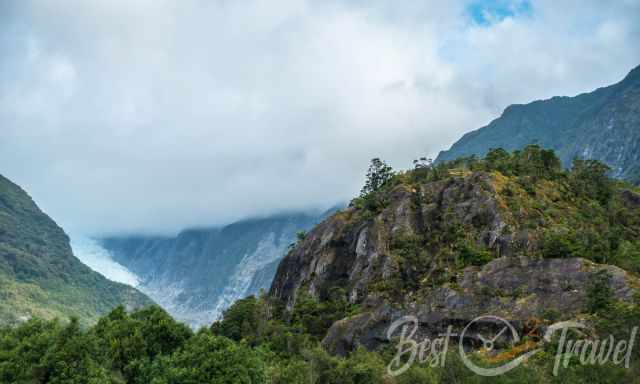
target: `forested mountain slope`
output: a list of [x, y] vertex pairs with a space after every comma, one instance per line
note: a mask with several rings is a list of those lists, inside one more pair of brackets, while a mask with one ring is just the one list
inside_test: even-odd
[[34, 316], [47, 319], [55, 317], [67, 319], [71, 316], [76, 316], [85, 324], [93, 323], [102, 315], [121, 304], [131, 308], [153, 303], [145, 295], [131, 287], [110, 281], [81, 263], [72, 253], [68, 237], [56, 223], [38, 208], [26, 192], [12, 182], [0, 175], [0, 324], [16, 323]]
[[640, 67], [636, 67], [619, 83], [573, 97], [555, 97], [522, 105], [512, 105], [506, 108], [502, 115], [483, 128], [467, 133], [448, 150], [440, 153], [436, 161], [452, 160], [464, 156], [474, 155], [483, 156], [492, 148], [502, 148], [508, 150], [519, 149], [529, 144], [535, 143], [555, 151], [565, 166], [569, 166], [574, 158], [596, 159], [610, 166], [614, 177], [629, 179], [635, 182], [640, 181]]

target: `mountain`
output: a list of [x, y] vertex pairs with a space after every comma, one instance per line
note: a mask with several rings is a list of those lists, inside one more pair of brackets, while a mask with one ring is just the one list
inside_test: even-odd
[[350, 207], [333, 215], [314, 228], [282, 261], [270, 290], [270, 297], [291, 310], [293, 319], [306, 317], [298, 313], [319, 304], [326, 308], [345, 308], [345, 300], [353, 307], [331, 318], [326, 309], [326, 328], [314, 326], [326, 349], [334, 353], [345, 354], [361, 346], [372, 349], [389, 342], [386, 332], [395, 320], [411, 315], [419, 319], [423, 337], [436, 337], [452, 325], [454, 333], [480, 315], [500, 316], [525, 331], [528, 324], [548, 325], [555, 321], [592, 314], [599, 294], [607, 295], [607, 300], [631, 303], [635, 294], [640, 292], [640, 195], [635, 187], [607, 178], [605, 166], [588, 160], [571, 172], [564, 170], [554, 153], [534, 145], [513, 153], [497, 150], [489, 154], [486, 160], [463, 160], [435, 165], [396, 175], [379, 190], [352, 202]]
[[278, 264], [291, 244], [296, 242], [296, 232], [310, 229], [330, 212], [316, 214], [294, 213], [241, 221], [219, 228], [191, 229], [183, 231], [175, 237], [114, 237], [101, 239], [102, 246], [110, 252], [114, 260], [134, 273], [139, 279], [138, 288], [147, 294], [175, 317], [188, 323], [195, 327], [211, 323], [235, 300], [269, 288]]
[[144, 294], [131, 287], [108, 280], [84, 265], [73, 255], [68, 236], [54, 221], [41, 211], [25, 191], [0, 174], [0, 324], [13, 324], [34, 317], [50, 319], [56, 317], [65, 319], [76, 315], [82, 323], [89, 324], [119, 304], [132, 308], [153, 303]]
[[[236, 300], [212, 326], [194, 332], [156, 306], [129, 313], [118, 307], [85, 331], [74, 322], [65, 325], [34, 319], [17, 327], [0, 327], [0, 382], [10, 383], [275, 383], [370, 384], [451, 383], [638, 383], [640, 353], [633, 348], [640, 314], [640, 240], [640, 189], [608, 178], [604, 165], [585, 160], [568, 173], [551, 152], [532, 145], [519, 152], [492, 151], [485, 160], [449, 162], [392, 175], [384, 184], [328, 218], [299, 239], [281, 263], [269, 294]], [[240, 230], [256, 222], [232, 225]], [[580, 323], [557, 323], [572, 318]]]
[[506, 108], [502, 115], [483, 128], [467, 133], [448, 150], [440, 153], [436, 161], [452, 160], [463, 156], [476, 155], [483, 156], [491, 148], [503, 148], [507, 150], [519, 149], [531, 143], [536, 143], [557, 153], [565, 166], [569, 166], [574, 157], [596, 159], [601, 161], [612, 167], [612, 176], [631, 180], [635, 182], [640, 181], [640, 67], [636, 67], [619, 83], [573, 97], [555, 97], [522, 105], [512, 105]]

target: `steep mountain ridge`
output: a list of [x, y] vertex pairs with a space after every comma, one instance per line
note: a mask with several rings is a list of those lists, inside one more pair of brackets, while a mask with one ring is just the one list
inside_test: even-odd
[[0, 174], [0, 324], [11, 324], [22, 321], [34, 316], [49, 319], [55, 317], [65, 319], [71, 316], [76, 316], [85, 324], [89, 324], [116, 306], [121, 304], [132, 308], [153, 303], [145, 296], [132, 287], [110, 281], [84, 265], [73, 255], [67, 235], [54, 221], [41, 211], [25, 191]]
[[379, 191], [355, 200], [350, 207], [333, 215], [314, 228], [282, 261], [270, 290], [270, 297], [295, 313], [299, 302], [345, 300], [358, 308], [355, 314], [334, 323], [325, 335], [323, 343], [331, 352], [343, 354], [362, 346], [372, 350], [388, 341], [385, 332], [393, 321], [407, 315], [416, 315], [424, 331], [432, 338], [452, 324], [456, 329], [482, 315], [502, 316], [523, 329], [530, 321], [548, 324], [551, 320], [570, 319], [589, 313], [590, 288], [594, 280], [604, 274], [613, 300], [633, 301], [640, 288], [640, 241], [640, 194], [630, 186], [609, 180], [600, 165], [591, 162], [579, 163], [572, 172], [564, 172], [552, 152], [530, 146], [512, 154], [498, 150], [489, 154], [486, 160], [463, 160], [398, 174]]
[[506, 108], [502, 115], [486, 126], [466, 134], [448, 150], [440, 152], [436, 161], [447, 161], [470, 155], [484, 156], [491, 148], [502, 148], [508, 150], [516, 150], [534, 142], [557, 153], [565, 166], [569, 166], [574, 157], [600, 160], [612, 168], [612, 176], [631, 180], [635, 182], [640, 181], [640, 67], [636, 67], [619, 83], [573, 97], [555, 97], [522, 105], [512, 105]]
[[236, 300], [269, 288], [279, 262], [285, 254], [288, 247], [295, 242], [296, 232], [310, 229], [331, 211], [313, 214], [302, 213], [282, 214], [269, 217], [244, 220], [219, 228], [188, 229], [173, 237], [118, 237], [101, 239], [101, 243], [112, 255], [114, 260], [128, 268], [140, 278], [139, 288], [155, 300], [175, 317], [194, 326], [205, 325], [216, 319], [226, 308]]

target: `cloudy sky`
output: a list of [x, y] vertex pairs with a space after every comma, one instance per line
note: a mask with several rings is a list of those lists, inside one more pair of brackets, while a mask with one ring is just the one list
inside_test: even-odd
[[409, 168], [412, 158], [435, 155], [468, 131], [485, 125], [508, 105], [559, 95], [573, 95], [618, 81], [640, 61], [640, 0], [454, 1], [225, 0], [215, 1], [85, 0], [23, 1], [0, 1], [0, 173], [22, 185], [48, 214], [69, 231], [91, 234], [140, 232], [165, 233], [192, 226], [214, 225], [249, 216], [328, 205], [351, 198], [359, 190], [369, 158], [380, 156], [397, 168]]

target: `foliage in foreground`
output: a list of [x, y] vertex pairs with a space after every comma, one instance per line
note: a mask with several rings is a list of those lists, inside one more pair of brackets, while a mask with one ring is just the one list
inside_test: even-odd
[[[635, 351], [630, 369], [612, 365], [582, 366], [576, 360], [567, 369], [561, 369], [558, 376], [553, 375], [554, 350], [549, 348], [516, 369], [502, 376], [487, 378], [476, 375], [464, 366], [452, 347], [443, 367], [431, 367], [426, 364], [416, 364], [400, 376], [392, 377], [387, 374], [387, 365], [395, 354], [392, 345], [373, 353], [360, 348], [344, 358], [329, 355], [321, 348], [318, 337], [311, 334], [304, 320], [308, 310], [315, 315], [318, 308], [309, 302], [295, 308], [293, 313], [280, 310], [265, 297], [249, 297], [238, 302], [226, 311], [222, 319], [209, 329], [193, 332], [184, 325], [175, 321], [160, 308], [152, 307], [127, 314], [120, 306], [102, 319], [91, 329], [82, 329], [75, 319], [65, 325], [57, 321], [31, 320], [17, 327], [0, 329], [0, 383], [151, 383], [155, 384], [250, 383], [374, 384], [435, 383], [583, 383], [630, 383], [640, 372], [639, 354]], [[606, 311], [591, 318], [598, 329], [621, 340], [629, 335], [622, 331], [640, 321], [640, 305], [609, 303]], [[331, 309], [339, 313], [325, 315], [343, 315], [343, 309], [337, 304]]]

